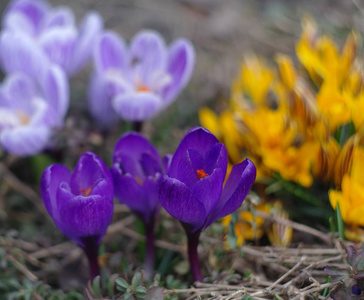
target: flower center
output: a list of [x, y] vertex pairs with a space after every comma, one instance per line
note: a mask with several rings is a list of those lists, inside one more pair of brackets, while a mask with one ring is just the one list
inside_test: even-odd
[[138, 86], [137, 89], [138, 92], [149, 92], [150, 90], [151, 89], [147, 86], [142, 84]]
[[91, 189], [92, 189], [90, 185], [89, 188], [87, 190], [83, 189], [81, 189], [81, 193], [86, 197], [89, 196], [90, 192], [91, 194]]
[[143, 180], [138, 176], [136, 176], [134, 177], [137, 183], [142, 186], [143, 184]]
[[197, 172], [197, 175], [199, 180], [209, 175], [202, 169], [199, 169], [195, 172]]
[[24, 111], [20, 110], [17, 113], [17, 115], [20, 121], [23, 125], [27, 125], [29, 123], [30, 119], [29, 117]]

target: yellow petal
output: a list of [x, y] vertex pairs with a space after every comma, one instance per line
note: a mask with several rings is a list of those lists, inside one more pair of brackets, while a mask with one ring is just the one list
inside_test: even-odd
[[204, 107], [199, 110], [199, 117], [201, 125], [206, 128], [213, 134], [218, 137], [220, 136], [219, 123], [218, 117], [217, 116], [215, 112], [214, 112], [210, 109], [206, 107]]
[[292, 90], [295, 84], [297, 77], [297, 75], [293, 64], [291, 59], [286, 55], [285, 55], [280, 54], [276, 56], [276, 61], [278, 65], [279, 72], [280, 78], [285, 86], [290, 90]]

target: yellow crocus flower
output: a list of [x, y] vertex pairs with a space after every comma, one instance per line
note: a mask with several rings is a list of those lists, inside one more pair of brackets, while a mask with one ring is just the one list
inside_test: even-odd
[[292, 181], [296, 182], [305, 187], [311, 186], [313, 182], [313, 177], [311, 172], [311, 168], [314, 158], [314, 156], [317, 151], [316, 145], [314, 144], [306, 143], [299, 147], [292, 146], [285, 149], [276, 149], [262, 152], [263, 160], [264, 165], [280, 174], [282, 178]]
[[359, 35], [353, 31], [348, 37], [341, 52], [340, 52], [332, 39], [325, 35], [318, 37], [316, 24], [311, 19], [307, 18], [302, 22], [303, 31], [300, 39], [296, 46], [296, 52], [299, 59], [302, 64], [308, 72], [311, 78], [317, 86], [320, 86], [323, 81], [328, 81], [335, 80], [340, 87], [347, 76], [351, 69], [356, 57], [357, 49], [361, 41]]
[[319, 92], [316, 97], [317, 104], [320, 112], [328, 122], [331, 132], [333, 132], [340, 126], [350, 122], [351, 114], [351, 110], [352, 100], [350, 97], [346, 97], [338, 87], [337, 83], [334, 81], [327, 81], [322, 84]]
[[241, 67], [240, 73], [236, 80], [233, 81], [232, 90], [232, 101], [241, 102], [242, 100], [242, 94], [247, 94], [255, 105], [262, 105], [266, 99], [268, 92], [273, 81], [274, 77], [273, 71], [271, 70], [263, 59], [251, 54], [245, 58], [244, 62]]
[[280, 79], [285, 86], [288, 90], [292, 90], [296, 84], [297, 78], [296, 70], [295, 69], [292, 61], [289, 56], [280, 54], [278, 54], [275, 59], [277, 63], [279, 72]]
[[341, 191], [331, 190], [329, 192], [329, 196], [331, 205], [335, 210], [338, 203], [340, 206], [341, 214], [344, 222], [350, 225], [354, 225], [364, 226], [364, 178], [363, 174], [364, 162], [364, 150], [360, 147], [355, 147], [353, 154], [353, 161], [351, 170], [350, 174], [345, 174], [342, 181], [341, 187]]
[[337, 157], [340, 149], [339, 145], [335, 139], [331, 137], [329, 137], [328, 141], [324, 142], [318, 142], [317, 149], [317, 153], [314, 159], [313, 166], [313, 173], [315, 177], [320, 179], [325, 182], [333, 179], [334, 175], [334, 169]]

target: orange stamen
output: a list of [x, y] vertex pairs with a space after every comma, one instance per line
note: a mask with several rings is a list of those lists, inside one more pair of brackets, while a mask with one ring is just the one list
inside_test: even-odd
[[17, 113], [20, 121], [23, 125], [27, 125], [30, 121], [30, 118], [29, 117], [24, 111], [20, 110]]
[[135, 176], [135, 179], [138, 184], [142, 186], [143, 185], [143, 181], [139, 176]]
[[209, 175], [202, 169], [199, 169], [195, 172], [197, 172], [197, 175], [199, 180]]
[[87, 190], [83, 189], [81, 189], [81, 193], [86, 197], [89, 196], [90, 192], [91, 194], [91, 189], [92, 189], [90, 185], [89, 188]]
[[148, 87], [145, 85], [141, 85], [139, 86], [138, 86], [137, 90], [140, 92], [149, 92], [150, 91], [149, 87]]

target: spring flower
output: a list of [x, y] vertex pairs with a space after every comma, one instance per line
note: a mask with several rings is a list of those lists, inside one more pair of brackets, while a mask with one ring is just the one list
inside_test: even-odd
[[337, 142], [333, 137], [329, 137], [327, 142], [322, 142], [318, 144], [319, 149], [317, 153], [317, 157], [314, 159], [315, 163], [312, 171], [316, 178], [321, 178], [322, 182], [329, 181], [334, 181], [334, 171], [335, 165], [339, 152], [339, 146]]
[[184, 39], [179, 39], [167, 47], [162, 37], [155, 31], [140, 31], [132, 40], [130, 46], [126, 47], [125, 43], [115, 32], [105, 32], [98, 40], [94, 54], [95, 73], [90, 83], [89, 94], [89, 104], [91, 113], [99, 123], [106, 127], [116, 120], [119, 115], [123, 120], [141, 122], [151, 118], [170, 104], [178, 95], [188, 82], [193, 71], [195, 54], [192, 44]]
[[[268, 237], [270, 241], [273, 246], [282, 247], [287, 247], [291, 244], [293, 233], [293, 228], [289, 226], [277, 222], [273, 222], [273, 223], [267, 232]], [[281, 219], [289, 219], [288, 213], [283, 209], [281, 202], [277, 201], [270, 207], [270, 214]]]
[[[288, 219], [288, 214], [283, 208], [281, 201], [275, 201], [271, 203], [263, 202], [257, 204], [249, 203], [249, 210], [244, 210], [240, 212], [235, 221], [230, 215], [223, 218], [222, 224], [225, 228], [232, 224], [234, 232], [233, 233], [236, 239], [236, 246], [240, 247], [247, 241], [255, 241], [261, 239], [264, 234], [266, 233], [272, 245], [281, 247], [283, 246], [287, 246], [291, 243], [293, 231], [291, 227], [275, 222], [270, 224], [264, 220], [261, 216], [257, 215], [257, 212], [263, 212], [282, 219]], [[228, 246], [232, 248], [235, 244], [229, 244]]]
[[353, 153], [355, 148], [361, 147], [364, 143], [364, 131], [360, 130], [355, 134], [346, 140], [346, 141], [340, 150], [337, 156], [335, 163], [333, 173], [335, 186], [340, 187], [343, 181], [343, 177], [347, 174], [349, 174], [353, 163]]
[[248, 96], [252, 99], [253, 103], [259, 105], [264, 102], [272, 84], [274, 77], [272, 70], [269, 68], [264, 60], [254, 55], [250, 55], [246, 57], [244, 62], [241, 67], [239, 76], [233, 81], [232, 90], [232, 100], [238, 103], [242, 101], [242, 90], [244, 90]]
[[123, 135], [116, 144], [113, 156], [113, 164], [111, 171], [114, 180], [115, 192], [116, 197], [138, 215], [138, 216], [144, 223], [147, 240], [147, 256], [145, 266], [146, 275], [151, 278], [154, 264], [154, 226], [156, 217], [160, 208], [158, 192], [158, 181], [163, 171], [162, 162], [160, 155], [153, 145], [145, 138], [141, 135], [137, 133], [131, 132]]
[[205, 129], [197, 126], [188, 132], [181, 142], [172, 158], [168, 172], [162, 176], [159, 189], [160, 202], [166, 211], [181, 222], [186, 232], [188, 240], [188, 251], [192, 273], [195, 280], [201, 281], [202, 277], [198, 266], [197, 247], [200, 233], [213, 223], [217, 219], [225, 216], [235, 211], [241, 204], [247, 195], [253, 184], [256, 174], [255, 166], [248, 158], [233, 167], [228, 178], [223, 186], [227, 168], [227, 152], [225, 146], [217, 140], [215, 136]]
[[348, 173], [344, 175], [342, 180], [341, 187], [341, 191], [331, 190], [329, 191], [330, 203], [335, 210], [338, 203], [340, 206], [341, 214], [343, 219], [347, 224], [351, 225], [364, 226], [364, 177], [362, 176], [362, 172], [364, 165], [364, 150], [360, 147], [356, 147], [353, 149], [352, 164], [351, 169], [349, 175]]
[[81, 23], [79, 27], [76, 26], [74, 14], [68, 7], [61, 7], [51, 8], [47, 2], [40, 0], [13, 0], [8, 6], [3, 17], [3, 31], [0, 37], [0, 61], [3, 69], [8, 73], [16, 71], [25, 71], [32, 76], [39, 76], [44, 70], [50, 62], [56, 63], [65, 71], [68, 76], [71, 76], [78, 72], [91, 58], [93, 46], [103, 26], [102, 18], [96, 13], [88, 13]]
[[[341, 51], [331, 38], [324, 35], [320, 37], [316, 24], [311, 20], [306, 18], [303, 22], [303, 32], [296, 46], [297, 55], [301, 64], [315, 85], [296, 67], [288, 56], [280, 54], [275, 55], [276, 71], [267, 64], [264, 59], [251, 55], [247, 56], [242, 65], [239, 74], [232, 84], [230, 107], [219, 116], [204, 107], [200, 112], [200, 120], [203, 125], [215, 132], [219, 140], [225, 143], [229, 150], [229, 158], [233, 163], [243, 153], [249, 153], [257, 167], [259, 180], [267, 179], [278, 173], [282, 179], [295, 182], [305, 187], [310, 187], [316, 178], [323, 182], [334, 181], [336, 185], [340, 185], [342, 176], [351, 160], [346, 159], [349, 146], [345, 146], [345, 142], [353, 133], [352, 122], [357, 132], [364, 130], [364, 120], [362, 112], [364, 108], [364, 82], [357, 53], [360, 43], [360, 36], [354, 32], [349, 34]], [[345, 148], [340, 151], [342, 144]]]
[[302, 24], [303, 30], [301, 37], [296, 46], [297, 55], [301, 63], [306, 69], [314, 82], [319, 86], [320, 86], [322, 82], [337, 82], [339, 85], [343, 83], [354, 63], [356, 59], [356, 55], [360, 41], [359, 35], [354, 32], [349, 35], [341, 51], [339, 51], [333, 40], [329, 37], [325, 35], [319, 37], [317, 26], [313, 20], [305, 17]]
[[[223, 218], [222, 223], [223, 227], [228, 227], [232, 223], [235, 237], [236, 237], [236, 246], [241, 246], [247, 241], [254, 241], [259, 239], [263, 236], [264, 232], [263, 227], [264, 223], [264, 219], [262, 217], [256, 216], [256, 214], [250, 211], [244, 210], [237, 215], [238, 219], [236, 222], [232, 222], [232, 219], [231, 214]], [[266, 211], [264, 204], [263, 206], [259, 205], [256, 209]], [[227, 249], [235, 247], [235, 243], [233, 246], [229, 242]]]
[[293, 63], [289, 56], [278, 54], [275, 59], [277, 63], [280, 79], [287, 89], [292, 90], [296, 84], [297, 80], [297, 74], [294, 67]]
[[111, 175], [107, 167], [99, 157], [91, 152], [87, 152], [81, 156], [72, 174], [67, 167], [59, 164], [55, 164], [50, 166], [44, 170], [41, 180], [41, 192], [44, 204], [49, 214], [53, 219], [56, 226], [69, 238], [75, 241], [85, 252], [89, 260], [92, 279], [99, 274], [99, 267], [97, 259], [98, 255], [98, 247], [112, 219], [113, 209], [113, 184]]
[[51, 66], [46, 72], [44, 77], [40, 83], [35, 81], [31, 78], [24, 74], [19, 73], [15, 73], [8, 76], [0, 88], [0, 144], [6, 151], [15, 155], [22, 156], [32, 155], [41, 152], [47, 145], [52, 135], [55, 128], [62, 126], [64, 117], [67, 111], [69, 103], [69, 99], [68, 82], [62, 70], [56, 66]]
[[240, 139], [239, 137], [239, 133], [235, 125], [234, 117], [232, 112], [228, 110], [224, 112], [219, 116], [209, 108], [203, 107], [199, 112], [199, 118], [202, 126], [209, 129], [211, 133], [215, 135], [226, 147], [229, 154], [229, 157], [233, 163], [237, 163], [241, 161], [241, 156], [240, 149], [241, 145], [239, 143]]

